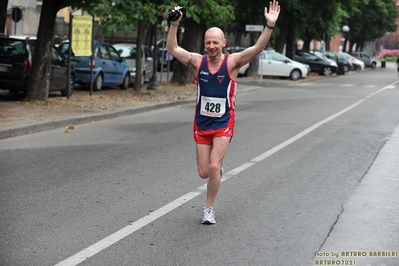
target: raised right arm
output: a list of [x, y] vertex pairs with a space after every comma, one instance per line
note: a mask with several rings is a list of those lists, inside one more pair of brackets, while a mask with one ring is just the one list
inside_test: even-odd
[[[171, 54], [179, 61], [183, 64], [189, 67], [193, 70], [195, 75], [197, 75], [198, 68], [202, 59], [203, 56], [201, 54], [188, 52], [188, 51], [179, 46], [178, 47], [177, 38], [177, 32], [179, 24], [182, 18], [182, 13], [176, 21], [171, 22], [167, 38], [166, 46], [166, 50]], [[180, 11], [176, 11], [174, 12], [179, 12], [181, 13]]]

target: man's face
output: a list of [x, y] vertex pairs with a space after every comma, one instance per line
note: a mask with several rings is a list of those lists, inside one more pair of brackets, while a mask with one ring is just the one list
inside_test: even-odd
[[226, 40], [222, 37], [222, 33], [219, 32], [215, 30], [216, 31], [209, 31], [205, 34], [204, 45], [205, 43], [205, 48], [209, 55], [211, 56], [215, 56], [221, 53], [223, 48], [226, 44]]

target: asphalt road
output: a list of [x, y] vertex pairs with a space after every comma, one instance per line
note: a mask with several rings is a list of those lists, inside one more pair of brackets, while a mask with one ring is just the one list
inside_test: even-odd
[[193, 103], [81, 125], [67, 135], [60, 129], [0, 140], [0, 218], [0, 265], [16, 266], [77, 265], [152, 265], [333, 265], [332, 260], [338, 265], [399, 265], [399, 212], [398, 208], [399, 170], [399, 87], [396, 70], [392, 67], [317, 81], [297, 83], [241, 84], [237, 98], [237, 121], [235, 134], [224, 161], [225, 174], [215, 207], [217, 224], [210, 226], [200, 224], [206, 182], [197, 176], [195, 162], [195, 147], [192, 136]]

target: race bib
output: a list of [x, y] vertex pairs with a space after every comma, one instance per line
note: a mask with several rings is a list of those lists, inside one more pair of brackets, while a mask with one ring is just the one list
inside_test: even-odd
[[224, 98], [219, 98], [202, 96], [201, 99], [201, 103], [200, 114], [204, 116], [215, 117], [222, 117], [226, 110], [226, 99]]

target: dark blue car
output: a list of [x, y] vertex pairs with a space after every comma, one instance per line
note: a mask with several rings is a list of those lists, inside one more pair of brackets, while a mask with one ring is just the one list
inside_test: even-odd
[[111, 44], [104, 42], [94, 41], [93, 52], [94, 50], [94, 59], [92, 65], [90, 57], [78, 56], [73, 56], [71, 59], [71, 64], [74, 65], [75, 71], [75, 82], [82, 85], [90, 85], [90, 75], [92, 69], [93, 71], [93, 91], [100, 91], [104, 87], [109, 87], [118, 86], [124, 90], [129, 87], [130, 79], [130, 74], [128, 65], [125, 62], [120, 56], [116, 49]]

